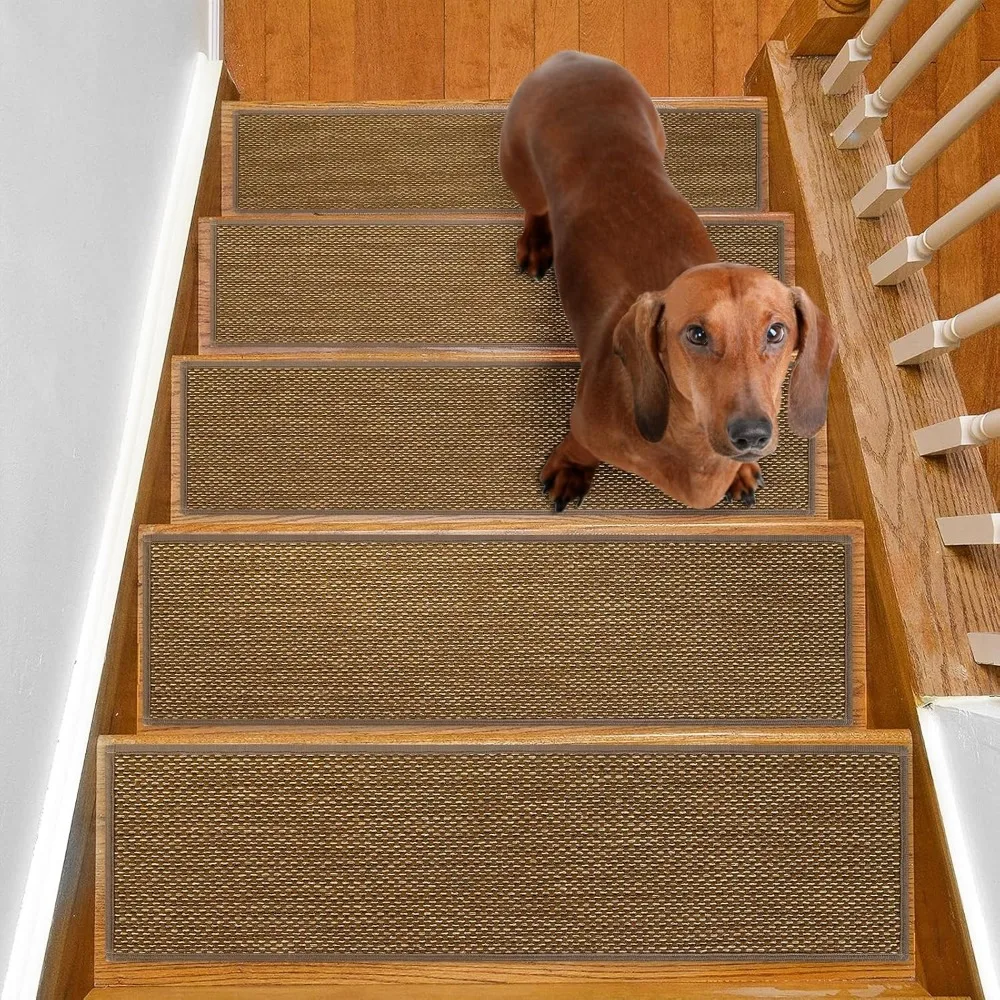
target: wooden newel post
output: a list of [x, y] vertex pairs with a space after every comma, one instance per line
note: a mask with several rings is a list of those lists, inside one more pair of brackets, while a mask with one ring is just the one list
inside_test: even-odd
[[864, 25], [869, 13], [869, 0], [794, 0], [772, 35], [772, 39], [785, 42], [789, 55], [797, 56], [836, 55], [847, 40], [855, 35]]

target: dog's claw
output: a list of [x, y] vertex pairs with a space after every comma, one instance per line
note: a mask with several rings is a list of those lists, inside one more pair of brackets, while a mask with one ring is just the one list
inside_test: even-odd
[[742, 506], [746, 508], [754, 507], [756, 504], [756, 500], [755, 493], [751, 491], [743, 495], [741, 502]]
[[727, 502], [732, 502], [733, 497], [731, 491], [727, 491], [724, 497], [724, 501]]
[[541, 482], [541, 489], [544, 494], [548, 494], [551, 490], [553, 486], [555, 481], [555, 477], [553, 476]]
[[554, 501], [553, 505], [553, 509], [555, 513], [560, 513], [564, 511], [567, 505], [568, 501], [563, 498], [559, 498]]

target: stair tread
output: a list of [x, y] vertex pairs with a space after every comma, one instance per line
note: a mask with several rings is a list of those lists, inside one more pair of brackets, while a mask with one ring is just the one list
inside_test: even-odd
[[[498, 160], [500, 130], [505, 104], [442, 104], [282, 105], [233, 102], [222, 105], [223, 211], [310, 211], [511, 210], [517, 208], [500, 175]], [[761, 210], [766, 204], [765, 136], [766, 104], [757, 98], [657, 99], [667, 135], [666, 166], [674, 183], [696, 208], [706, 210]]]
[[[369, 512], [542, 514], [548, 510], [536, 478], [548, 454], [564, 436], [575, 393], [578, 367], [570, 354], [455, 352], [440, 353], [249, 356], [174, 359], [174, 517], [230, 517], [317, 516]], [[756, 516], [825, 513], [825, 439], [798, 439], [787, 430], [783, 406], [779, 422], [781, 445], [761, 463], [767, 481], [753, 511], [723, 502], [715, 511]], [[691, 518], [695, 514], [636, 476], [601, 465], [584, 505], [590, 512], [654, 512]]]
[[816, 521], [712, 526], [670, 523], [651, 529], [628, 523], [583, 533], [568, 519], [541, 530], [466, 521], [459, 529], [386, 522], [367, 524], [363, 532], [303, 524], [239, 529], [239, 525], [146, 527], [140, 538], [140, 717], [146, 725], [483, 724], [621, 721], [689, 725], [857, 725], [865, 722], [863, 545], [860, 524]]
[[[518, 273], [514, 252], [522, 221], [518, 215], [297, 217], [256, 215], [201, 220], [200, 327], [202, 352], [224, 350], [312, 349], [348, 345], [552, 346], [573, 347], [573, 338], [559, 302], [554, 273], [537, 282]], [[790, 215], [758, 214], [704, 216], [721, 259], [760, 266], [788, 284], [794, 283], [794, 242]]]
[[526, 736], [495, 744], [481, 739], [389, 743], [368, 737], [345, 743], [339, 734], [259, 732], [191, 738], [191, 734], [101, 738], [99, 800], [106, 806], [99, 850], [99, 935], [105, 919], [111, 937], [98, 946], [110, 969], [125, 963], [310, 961], [313, 966], [377, 960], [640, 962], [688, 963], [781, 961], [911, 966], [909, 735], [904, 732], [799, 731], [575, 734], [573, 739]]

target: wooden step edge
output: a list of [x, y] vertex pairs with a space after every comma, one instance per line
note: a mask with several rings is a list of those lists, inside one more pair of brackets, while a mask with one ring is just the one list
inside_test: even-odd
[[[230, 349], [215, 342], [216, 237], [220, 227], [258, 226], [313, 227], [392, 225], [486, 225], [500, 223], [521, 224], [521, 213], [449, 213], [438, 215], [417, 212], [396, 214], [380, 213], [307, 215], [254, 213], [200, 218], [198, 225], [198, 322], [199, 354], [209, 356], [225, 355]], [[704, 212], [699, 215], [707, 225], [736, 224], [780, 225], [782, 229], [780, 264], [785, 284], [795, 285], [795, 225], [792, 213], [754, 212]], [[345, 348], [334, 345], [324, 348], [255, 344], [255, 351], [267, 354], [333, 352], [357, 350], [358, 346]], [[462, 352], [462, 345], [441, 345], [433, 349], [444, 352]], [[539, 345], [538, 350], [573, 351], [575, 357], [575, 349]], [[421, 345], [401, 345], [402, 349], [421, 350]], [[485, 347], [465, 349], [500, 350], [506, 349]], [[396, 350], [401, 348], [384, 346], [380, 349]], [[372, 344], [370, 349], [379, 350], [379, 344]]]
[[[294, 102], [222, 101], [222, 114], [224, 118], [239, 112], [313, 112], [317, 113], [373, 110], [396, 111], [405, 112], [409, 110], [504, 110], [508, 104], [508, 99], [485, 100], [417, 99], [396, 101], [388, 100], [377, 100], [361, 102]], [[733, 95], [729, 96], [693, 96], [652, 97], [657, 107], [684, 109], [756, 109], [767, 113], [767, 100], [756, 96]]]
[[678, 731], [663, 727], [627, 725], [575, 726], [553, 725], [544, 727], [508, 727], [458, 726], [444, 730], [402, 730], [390, 733], [324, 726], [289, 730], [272, 727], [217, 728], [182, 727], [131, 734], [104, 735], [98, 738], [99, 749], [121, 747], [186, 746], [316, 746], [349, 744], [359, 746], [488, 746], [499, 745], [550, 746], [696, 747], [707, 746], [722, 747], [892, 747], [910, 751], [913, 742], [909, 730], [839, 729], [808, 727], [741, 728], [707, 727]]
[[197, 986], [96, 988], [88, 994], [87, 1000], [756, 1000], [856, 1000], [861, 995], [867, 1000], [894, 1000], [898, 998], [925, 998], [930, 996], [919, 983], [912, 981], [872, 981], [864, 978], [851, 982], [810, 979], [767, 979], [767, 970], [761, 968], [756, 977], [751, 976], [744, 982], [725, 983], [705, 981], [662, 984], [633, 981], [563, 984], [442, 984], [430, 986], [356, 983], [342, 986]]

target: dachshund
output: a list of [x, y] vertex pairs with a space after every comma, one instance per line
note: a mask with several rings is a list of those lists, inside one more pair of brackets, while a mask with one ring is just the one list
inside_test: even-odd
[[620, 65], [602, 58], [569, 51], [554, 55], [523, 80], [508, 106], [501, 133], [499, 169], [525, 214], [516, 254], [521, 271], [540, 279], [555, 262], [560, 299], [577, 344], [581, 365], [569, 432], [548, 458], [539, 478], [556, 511], [583, 500], [602, 461], [637, 474], [688, 507], [710, 508], [726, 497], [752, 507], [762, 479], [758, 462], [778, 446], [777, 416], [787, 372], [797, 351], [789, 388], [787, 421], [794, 434], [813, 437], [826, 421], [828, 384], [838, 342], [830, 322], [801, 288], [789, 288], [759, 268], [720, 262], [703, 222], [670, 181], [664, 166], [665, 134], [654, 104], [638, 80]]

